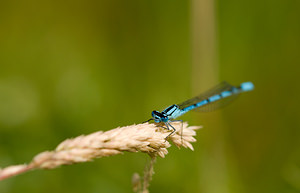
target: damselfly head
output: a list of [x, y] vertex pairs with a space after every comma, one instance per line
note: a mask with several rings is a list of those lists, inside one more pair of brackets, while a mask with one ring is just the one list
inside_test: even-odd
[[153, 110], [151, 114], [152, 116], [154, 121], [158, 123], [162, 121], [160, 121], [161, 113], [158, 111], [154, 110], [154, 112]]
[[168, 120], [168, 117], [166, 116], [162, 113], [158, 111], [154, 111], [156, 110], [152, 111], [152, 115], [153, 119], [156, 123], [165, 122], [169, 121]]

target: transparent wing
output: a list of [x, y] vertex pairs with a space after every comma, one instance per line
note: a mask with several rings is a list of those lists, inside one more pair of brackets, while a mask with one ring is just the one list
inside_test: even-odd
[[[185, 109], [185, 108], [200, 102], [207, 99], [212, 96], [219, 94], [220, 94], [225, 91], [229, 91], [230, 92], [234, 89], [236, 89], [236, 87], [235, 87], [224, 81], [225, 82], [222, 82], [213, 88], [200, 95], [186, 101], [178, 105], [180, 109]], [[208, 112], [221, 108], [226, 105], [233, 101], [233, 100], [237, 98], [238, 94], [239, 93], [231, 93], [231, 95], [229, 97], [223, 98], [219, 100], [206, 104], [194, 109], [193, 110], [201, 112]]]

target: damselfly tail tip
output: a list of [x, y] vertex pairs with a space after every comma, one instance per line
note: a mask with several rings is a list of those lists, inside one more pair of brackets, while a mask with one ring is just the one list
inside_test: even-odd
[[241, 84], [240, 87], [243, 91], [250, 91], [254, 89], [254, 84], [251, 82], [245, 82]]

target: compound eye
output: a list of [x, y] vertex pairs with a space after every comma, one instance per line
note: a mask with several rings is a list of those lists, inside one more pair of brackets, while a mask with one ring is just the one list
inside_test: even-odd
[[151, 115], [153, 116], [151, 117], [155, 117], [155, 112], [157, 111], [152, 111]]

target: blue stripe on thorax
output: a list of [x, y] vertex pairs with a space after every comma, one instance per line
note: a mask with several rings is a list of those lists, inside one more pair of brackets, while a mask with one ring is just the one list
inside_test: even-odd
[[184, 111], [178, 108], [168, 117], [171, 119], [175, 119], [180, 116], [186, 113], [187, 112], [189, 111]]
[[172, 105], [166, 108], [166, 109], [162, 111], [162, 115], [163, 113], [166, 117], [167, 115], [169, 119], [174, 119], [182, 115], [188, 111], [184, 111], [180, 109], [179, 109], [178, 105]]
[[179, 109], [177, 105], [172, 105], [168, 107], [164, 110], [162, 112], [164, 115], [169, 116], [173, 114], [177, 109]]

